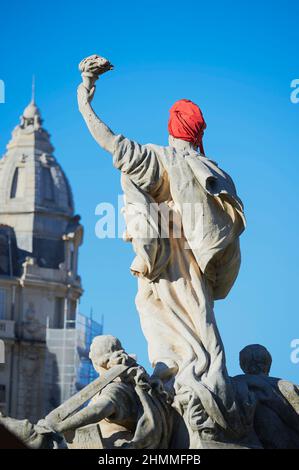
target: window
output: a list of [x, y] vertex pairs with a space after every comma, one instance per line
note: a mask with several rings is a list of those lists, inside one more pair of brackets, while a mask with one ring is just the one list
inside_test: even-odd
[[13, 178], [11, 188], [10, 197], [13, 198], [18, 198], [23, 196], [24, 195], [25, 183], [25, 168], [23, 167], [16, 167]]
[[54, 187], [53, 180], [51, 172], [51, 169], [48, 167], [43, 167], [42, 170], [43, 189], [44, 193], [43, 198], [44, 196], [44, 200], [49, 201], [54, 201]]
[[6, 386], [2, 384], [0, 384], [0, 404], [5, 404], [6, 402]]
[[77, 306], [77, 302], [75, 300], [71, 300], [70, 303], [70, 307], [69, 320], [72, 320], [70, 321], [75, 322], [76, 318]]
[[70, 243], [70, 268], [69, 268], [72, 273], [74, 270], [74, 247], [73, 243]]
[[4, 320], [6, 317], [6, 290], [2, 288], [0, 288], [0, 320]]
[[14, 174], [11, 188], [11, 192], [10, 196], [11, 198], [15, 198], [17, 193], [18, 180], [19, 170], [20, 169], [16, 168]]
[[64, 328], [64, 298], [60, 297], [56, 297], [55, 300], [55, 308], [53, 322], [53, 328], [57, 328], [60, 329]]
[[64, 174], [64, 178], [67, 191], [67, 203], [69, 208], [71, 208], [73, 207], [72, 192], [71, 188], [69, 184], [68, 180]]

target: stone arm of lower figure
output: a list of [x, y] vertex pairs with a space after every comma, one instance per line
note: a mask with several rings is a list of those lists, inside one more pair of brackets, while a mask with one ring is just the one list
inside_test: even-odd
[[99, 398], [97, 402], [86, 407], [76, 413], [63, 421], [57, 423], [53, 426], [55, 431], [59, 433], [63, 433], [69, 430], [76, 429], [80, 427], [99, 422], [102, 420], [111, 416], [115, 413], [115, 405], [107, 398], [103, 396]]

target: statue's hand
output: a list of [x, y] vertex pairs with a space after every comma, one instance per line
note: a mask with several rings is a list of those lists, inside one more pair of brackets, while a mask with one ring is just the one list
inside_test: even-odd
[[78, 106], [81, 113], [92, 100], [94, 96], [95, 90], [95, 86], [89, 91], [84, 85], [82, 82], [78, 87], [77, 92]]
[[49, 426], [49, 425], [46, 420], [47, 419], [42, 419], [38, 421], [36, 425], [34, 425], [34, 429], [40, 434], [44, 434], [53, 433], [53, 428]]
[[49, 429], [50, 430], [52, 430], [52, 432], [60, 432], [60, 424], [61, 424], [58, 420], [57, 422], [57, 418], [53, 416], [52, 411], [51, 413], [38, 423], [37, 424]]

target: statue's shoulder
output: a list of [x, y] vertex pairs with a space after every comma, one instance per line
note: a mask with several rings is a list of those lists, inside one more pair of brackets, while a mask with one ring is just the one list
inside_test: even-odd
[[133, 385], [129, 383], [125, 383], [121, 381], [114, 381], [112, 382], [106, 386], [102, 393], [107, 396], [108, 394], [111, 399], [113, 399], [112, 398], [117, 400], [124, 396], [124, 395], [128, 395], [130, 396], [134, 395], [134, 389]]
[[167, 146], [163, 146], [155, 144], [149, 143], [144, 146], [146, 147], [154, 152], [158, 157], [169, 156], [171, 153], [171, 149], [173, 150], [171, 147]]

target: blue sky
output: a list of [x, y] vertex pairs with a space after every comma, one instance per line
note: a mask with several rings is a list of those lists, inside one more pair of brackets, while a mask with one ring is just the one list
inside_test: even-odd
[[238, 354], [240, 349], [250, 343], [260, 343], [268, 347], [273, 356], [272, 374], [299, 382], [299, 365], [290, 361], [290, 342], [299, 336], [298, 277], [298, 139], [299, 105], [290, 102], [291, 81], [299, 77], [298, 44], [298, 1], [219, 1], [209, 2], [198, 0], [134, 1], [59, 1], [44, 2], [15, 0], [1, 5], [0, 18], [0, 78], [6, 83], [6, 104], [0, 104], [0, 148], [2, 153], [19, 116], [30, 99], [32, 74], [36, 75], [37, 100], [56, 149], [55, 154], [65, 171], [73, 188], [77, 212], [81, 215], [85, 230], [85, 239], [80, 254], [80, 272], [85, 290], [80, 308], [83, 313], [88, 313], [92, 305], [95, 317], [105, 316], [104, 332], [118, 335], [129, 352], [136, 352], [140, 362], [148, 366], [146, 344], [141, 332], [134, 302], [137, 281], [128, 272], [133, 255], [131, 247], [120, 240], [98, 240], [94, 231], [96, 222], [95, 207], [100, 202], [116, 203], [120, 193], [119, 174], [112, 166], [110, 157], [93, 142], [76, 107], [76, 87], [80, 80], [77, 64], [84, 57], [95, 52], [108, 57], [116, 69], [102, 78], [98, 84], [94, 105], [97, 112], [114, 130], [143, 143], [166, 144], [168, 110], [174, 101], [181, 98], [190, 98], [201, 106], [208, 126], [204, 138], [206, 153], [232, 175], [245, 205], [248, 227], [241, 240], [243, 259], [240, 275], [228, 298], [216, 303], [216, 315], [225, 346], [230, 374], [239, 373]]

